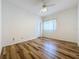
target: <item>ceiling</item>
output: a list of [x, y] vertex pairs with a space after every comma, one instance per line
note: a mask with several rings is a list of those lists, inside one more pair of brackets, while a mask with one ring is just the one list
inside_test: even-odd
[[28, 11], [36, 15], [43, 16], [52, 14], [58, 12], [62, 10], [66, 10], [65, 9], [73, 7], [77, 5], [77, 0], [44, 0], [48, 6], [50, 4], [56, 4], [54, 6], [48, 7], [48, 12], [43, 14], [44, 13], [40, 13], [40, 11], [42, 4], [42, 0], [7, 0], [10, 2], [26, 10], [27, 11]]

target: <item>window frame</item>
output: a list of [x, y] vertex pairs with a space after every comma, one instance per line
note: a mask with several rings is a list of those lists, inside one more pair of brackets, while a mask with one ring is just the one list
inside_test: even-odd
[[[57, 27], [57, 22], [56, 18], [51, 18], [53, 19], [49, 19], [43, 20], [43, 32], [50, 33], [54, 33], [56, 31]], [[47, 32], [44, 28], [44, 22], [47, 21], [45, 22], [50, 21], [52, 20], [55, 20], [55, 25], [54, 24], [52, 28], [54, 28], [50, 31], [48, 30]], [[55, 28], [53, 27], [55, 26]]]

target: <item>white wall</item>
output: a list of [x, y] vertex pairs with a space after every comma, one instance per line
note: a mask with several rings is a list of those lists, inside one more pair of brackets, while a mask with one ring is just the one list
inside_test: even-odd
[[2, 46], [1, 43], [1, 38], [2, 40], [1, 35], [1, 17], [2, 19], [1, 14], [1, 0], [0, 1], [0, 55], [1, 53]]
[[[3, 46], [10, 45], [16, 43], [25, 41], [36, 38], [37, 37], [41, 34], [39, 32], [41, 31], [36, 27], [40, 26], [38, 24], [40, 23], [36, 24], [37, 21], [38, 23], [40, 19], [38, 19], [40, 18], [35, 15], [31, 13], [26, 10], [23, 9], [18, 6], [17, 6], [14, 4], [13, 4], [10, 2], [6, 0], [3, 0], [2, 3], [3, 10], [2, 8], [3, 11], [2, 14], [3, 21], [2, 19], [2, 44]], [[37, 33], [35, 32], [38, 31]], [[36, 26], [37, 25], [39, 26]], [[14, 39], [16, 40], [13, 40]]]
[[78, 16], [77, 14], [78, 18], [78, 36], [77, 34], [78, 38], [78, 46], [79, 44], [79, 0], [78, 2], [78, 10], [77, 8]]
[[52, 20], [53, 17], [57, 19], [57, 29], [54, 33], [50, 33], [48, 34], [44, 33], [44, 36], [48, 37], [62, 40], [67, 41], [73, 42], [77, 42], [77, 19], [76, 15], [77, 17], [76, 11], [76, 7], [72, 7], [74, 8], [70, 8], [66, 10], [60, 12], [53, 15], [48, 16], [44, 18], [50, 19], [48, 18], [51, 18]]

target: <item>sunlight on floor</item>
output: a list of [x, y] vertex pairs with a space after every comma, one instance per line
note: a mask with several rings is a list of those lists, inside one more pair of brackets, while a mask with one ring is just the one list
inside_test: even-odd
[[48, 52], [56, 54], [56, 52], [57, 48], [55, 44], [50, 44], [52, 43], [45, 42], [44, 46], [44, 50], [45, 48]]

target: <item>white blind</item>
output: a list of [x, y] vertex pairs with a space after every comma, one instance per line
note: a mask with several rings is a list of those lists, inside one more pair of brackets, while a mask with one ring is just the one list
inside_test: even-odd
[[47, 32], [54, 32], [56, 29], [56, 19], [52, 19], [54, 20], [50, 20], [44, 21], [43, 25], [44, 27], [44, 31]]

